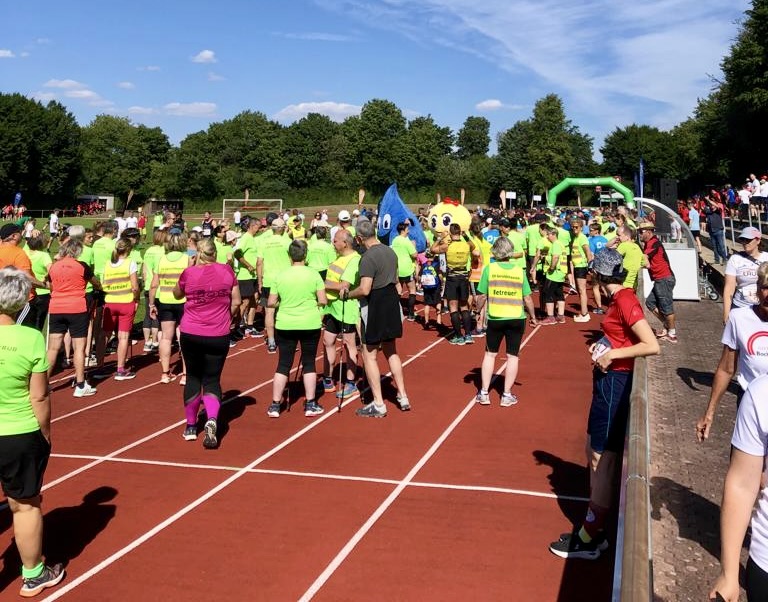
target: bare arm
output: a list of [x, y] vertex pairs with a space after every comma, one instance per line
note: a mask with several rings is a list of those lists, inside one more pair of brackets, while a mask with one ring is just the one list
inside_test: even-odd
[[349, 290], [349, 283], [344, 282], [343, 281], [341, 291], [348, 291], [347, 296], [349, 298], [360, 298], [368, 296], [372, 289], [373, 277], [362, 277], [359, 285], [356, 289]]
[[48, 442], [50, 442], [50, 402], [48, 377], [46, 372], [31, 373], [29, 387], [30, 401], [34, 415], [40, 427], [41, 432]]
[[231, 298], [230, 313], [232, 316], [236, 315], [242, 302], [241, 296], [238, 283], [233, 286], [231, 293]]
[[723, 323], [727, 321], [732, 305], [732, 301], [736, 288], [736, 277], [733, 275], [725, 275], [725, 278], [723, 292]]
[[719, 362], [714, 375], [708, 405], [704, 414], [698, 421], [696, 427], [697, 438], [701, 442], [708, 438], [715, 412], [737, 369], [739, 352], [724, 345]]
[[321, 290], [316, 291], [318, 306], [324, 307], [326, 306], [328, 302], [326, 292], [324, 289], [319, 289]]
[[632, 330], [639, 340], [639, 342], [629, 347], [619, 348], [613, 348], [597, 359], [595, 363], [603, 372], [607, 371], [613, 360], [618, 359], [644, 357], [658, 354], [660, 350], [658, 341], [647, 320], [641, 319], [632, 326]]

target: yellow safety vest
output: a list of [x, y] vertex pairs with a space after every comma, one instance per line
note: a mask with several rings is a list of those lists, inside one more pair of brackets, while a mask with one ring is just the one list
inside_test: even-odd
[[114, 267], [111, 262], [107, 262], [104, 268], [104, 272], [102, 282], [102, 286], [105, 293], [105, 303], [130, 303], [135, 300], [134, 293], [131, 286], [130, 271], [131, 260], [125, 256], [120, 265]]
[[159, 277], [159, 286], [157, 292], [156, 299], [162, 303], [167, 304], [181, 304], [185, 302], [186, 298], [176, 299], [172, 293], [182, 273], [189, 266], [189, 256], [186, 254], [181, 254], [179, 258], [175, 260], [171, 260], [168, 255], [162, 256], [158, 264], [157, 273]]
[[523, 287], [525, 276], [523, 269], [518, 266], [506, 270], [497, 263], [491, 263], [488, 267], [488, 311], [490, 316], [494, 318], [509, 319], [522, 318], [524, 314]]
[[[339, 283], [344, 272], [351, 260], [358, 255], [356, 252], [344, 256], [340, 256], [328, 266], [326, 274], [325, 282], [330, 283]], [[338, 291], [334, 290], [327, 290], [326, 294], [329, 301], [334, 301], [339, 299]]]

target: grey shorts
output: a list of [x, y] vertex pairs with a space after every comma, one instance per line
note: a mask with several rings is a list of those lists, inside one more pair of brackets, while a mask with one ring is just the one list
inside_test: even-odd
[[666, 316], [674, 314], [673, 296], [673, 292], [676, 282], [674, 275], [654, 282], [653, 287], [646, 300], [646, 306], [651, 312], [658, 308], [659, 313]]

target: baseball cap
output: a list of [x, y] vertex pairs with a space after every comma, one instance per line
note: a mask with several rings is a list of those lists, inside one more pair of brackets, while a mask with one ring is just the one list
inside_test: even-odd
[[286, 223], [282, 218], [276, 218], [272, 220], [271, 225], [272, 228], [280, 228], [285, 227]]
[[193, 232], [202, 233], [203, 229], [201, 226], [196, 226], [192, 228], [192, 230]]
[[637, 229], [638, 231], [643, 230], [655, 230], [655, 226], [652, 222], [646, 221], [644, 221], [639, 224], [638, 225]]
[[238, 234], [235, 232], [231, 230], [230, 230], [225, 233], [225, 239], [227, 243], [231, 243], [232, 242], [238, 238]]
[[358, 209], [354, 209], [352, 213], [353, 216], [358, 216], [360, 215], [360, 211]]
[[350, 221], [351, 217], [349, 211], [345, 210], [341, 210], [338, 215], [338, 219], [341, 221]]
[[738, 236], [738, 239], [744, 239], [748, 240], [757, 239], [761, 239], [762, 235], [760, 231], [755, 227], [750, 226], [744, 228]]
[[591, 269], [598, 274], [610, 277], [616, 277], [620, 276], [623, 270], [622, 265], [623, 259], [620, 253], [614, 249], [610, 248], [602, 248], [595, 254], [591, 265]]
[[21, 233], [21, 228], [16, 224], [4, 224], [0, 229], [0, 241], [5, 239], [11, 236], [16, 233]]

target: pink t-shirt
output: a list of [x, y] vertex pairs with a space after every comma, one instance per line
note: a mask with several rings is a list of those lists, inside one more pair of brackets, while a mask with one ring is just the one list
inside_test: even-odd
[[231, 291], [237, 283], [233, 269], [227, 264], [213, 263], [185, 268], [178, 281], [179, 286], [186, 297], [186, 302], [180, 325], [181, 333], [203, 336], [223, 336], [229, 334], [231, 317], [230, 311], [231, 303]]

